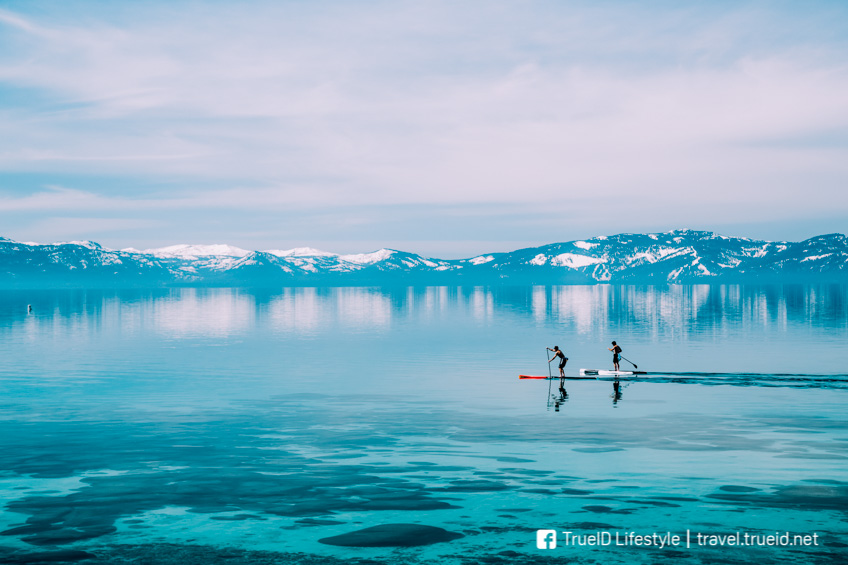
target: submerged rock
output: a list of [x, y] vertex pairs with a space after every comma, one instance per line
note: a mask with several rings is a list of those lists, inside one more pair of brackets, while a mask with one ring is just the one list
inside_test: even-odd
[[437, 527], [413, 524], [385, 524], [371, 527], [335, 536], [319, 539], [320, 543], [331, 545], [349, 547], [407, 547], [428, 545], [436, 543], [445, 542], [464, 537], [464, 535]]

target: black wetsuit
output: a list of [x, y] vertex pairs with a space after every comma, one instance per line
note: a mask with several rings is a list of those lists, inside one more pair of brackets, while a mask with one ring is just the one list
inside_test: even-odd
[[555, 354], [555, 357], [559, 357], [560, 359], [559, 369], [563, 369], [565, 366], [567, 359], [561, 350], [557, 350]]

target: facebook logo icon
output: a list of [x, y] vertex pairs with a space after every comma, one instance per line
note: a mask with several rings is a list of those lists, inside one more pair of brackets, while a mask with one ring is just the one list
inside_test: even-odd
[[537, 530], [537, 548], [542, 549], [552, 549], [556, 548], [556, 530]]

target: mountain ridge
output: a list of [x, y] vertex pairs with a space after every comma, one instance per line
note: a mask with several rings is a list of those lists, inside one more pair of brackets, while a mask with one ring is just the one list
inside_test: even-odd
[[142, 251], [132, 248], [113, 250], [89, 240], [43, 244], [0, 238], [0, 288], [164, 287], [173, 286], [338, 286], [401, 284], [485, 285], [492, 284], [664, 284], [812, 282], [848, 283], [848, 237], [841, 233], [823, 234], [798, 242], [760, 240], [726, 236], [706, 231], [682, 229], [659, 233], [628, 233], [541, 245], [512, 251], [486, 253], [463, 259], [438, 259], [400, 250], [384, 248], [369, 253], [338, 254], [311, 248], [253, 251], [224, 244], [202, 245], [181, 244]]

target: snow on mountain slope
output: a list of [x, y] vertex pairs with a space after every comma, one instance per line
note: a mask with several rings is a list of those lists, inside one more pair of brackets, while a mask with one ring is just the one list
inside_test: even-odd
[[316, 249], [308, 247], [302, 247], [286, 250], [267, 250], [264, 252], [281, 257], [337, 257], [337, 254]]
[[577, 241], [572, 243], [574, 246], [580, 248], [580, 249], [589, 250], [600, 245], [597, 243], [592, 243], [584, 241]]
[[606, 262], [605, 258], [592, 257], [585, 255], [570, 253], [563, 253], [553, 257], [551, 260], [551, 265], [556, 266], [561, 266], [571, 268], [580, 268]]
[[383, 248], [377, 251], [371, 253], [357, 254], [340, 255], [339, 259], [346, 262], [363, 265], [368, 265], [376, 263], [380, 261], [384, 261], [388, 259], [397, 252], [393, 250]]
[[480, 256], [467, 260], [474, 265], [479, 265], [484, 264], [490, 262], [494, 260], [494, 255], [486, 255], [484, 256]]
[[144, 250], [142, 253], [153, 255], [157, 257], [178, 257], [190, 259], [190, 258], [214, 256], [239, 257], [243, 257], [249, 255], [251, 251], [224, 244], [201, 245], [179, 244], [161, 248]]

